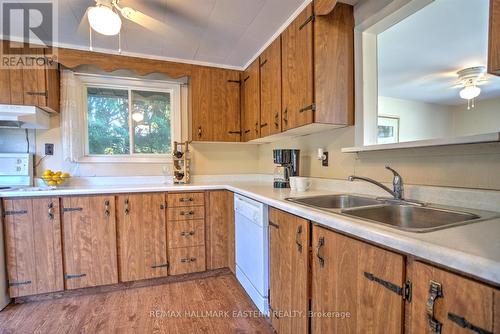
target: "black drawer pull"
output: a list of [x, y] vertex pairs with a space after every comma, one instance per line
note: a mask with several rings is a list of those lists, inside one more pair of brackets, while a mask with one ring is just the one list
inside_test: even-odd
[[13, 287], [13, 286], [28, 285], [32, 283], [32, 281], [31, 280], [28, 280], [24, 281], [16, 281], [12, 282], [10, 281], [8, 282], [8, 286]]
[[181, 234], [179, 235], [186, 237], [191, 236], [195, 234], [195, 231], [183, 231], [179, 233]]
[[73, 279], [85, 277], [87, 275], [84, 273], [80, 274], [67, 274], [64, 276], [66, 280], [67, 279]]
[[196, 261], [196, 257], [192, 257], [190, 258], [181, 258], [180, 262], [185, 263], [195, 262]]
[[195, 212], [193, 211], [186, 212], [182, 211], [179, 213], [181, 216], [190, 216], [194, 215]]
[[191, 202], [195, 199], [191, 198], [180, 198], [179, 201], [182, 202]]

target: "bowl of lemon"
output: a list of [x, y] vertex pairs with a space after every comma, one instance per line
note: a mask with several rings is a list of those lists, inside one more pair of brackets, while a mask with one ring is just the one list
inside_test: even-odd
[[48, 169], [46, 170], [45, 170], [41, 178], [47, 186], [49, 186], [54, 187], [63, 185], [70, 177], [70, 174], [65, 172], [59, 171], [55, 172], [49, 169]]

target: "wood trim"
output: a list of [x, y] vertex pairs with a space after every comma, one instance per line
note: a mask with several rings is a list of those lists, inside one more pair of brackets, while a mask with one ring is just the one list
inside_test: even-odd
[[500, 76], [500, 0], [490, 0], [490, 9], [489, 32], [489, 42], [488, 67], [488, 72], [492, 74]]
[[315, 0], [314, 3], [314, 11], [315, 15], [327, 15], [331, 13], [334, 9], [337, 4], [338, 0]]

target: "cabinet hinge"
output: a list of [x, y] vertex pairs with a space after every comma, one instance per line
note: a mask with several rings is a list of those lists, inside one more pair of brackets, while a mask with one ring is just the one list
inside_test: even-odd
[[262, 67], [266, 64], [268, 60], [266, 58], [264, 61], [260, 63], [260, 67]]
[[243, 81], [244, 82], [245, 82], [251, 77], [249, 76], [248, 76], [244, 78]]
[[272, 227], [279, 229], [279, 225], [274, 223], [271, 221], [269, 221], [269, 226]]
[[371, 273], [367, 272], [364, 272], [364, 276], [369, 280], [379, 284], [391, 291], [401, 296], [402, 296], [403, 300], [406, 300], [411, 301], [411, 282], [409, 281], [405, 282], [403, 286], [404, 287], [401, 287], [391, 282], [387, 281], [375, 276]]
[[300, 109], [299, 112], [301, 113], [309, 110], [314, 111], [316, 110], [316, 108], [315, 104], [311, 104], [311, 105], [306, 106]]
[[315, 15], [313, 14], [307, 18], [299, 27], [299, 30], [301, 30], [309, 23], [314, 21], [315, 19]]
[[162, 268], [166, 267], [167, 268], [169, 267], [169, 263], [167, 261], [167, 263], [156, 265], [152, 265], [151, 268], [154, 269], [158, 268]]
[[10, 287], [24, 285], [28, 285], [32, 283], [32, 281], [31, 280], [27, 280], [25, 281], [8, 281], [8, 286]]
[[84, 273], [80, 274], [68, 274], [64, 275], [64, 278], [67, 279], [73, 279], [85, 277], [87, 275]]
[[26, 92], [27, 95], [34, 96], [43, 96], [47, 98], [48, 98], [48, 92], [46, 91], [44, 92]]
[[27, 213], [29, 212], [26, 210], [20, 210], [18, 211], [7, 211], [3, 212], [3, 216], [16, 215], [28, 214]]
[[450, 320], [462, 328], [465, 328], [477, 333], [482, 334], [493, 334], [493, 332], [488, 331], [473, 324], [466, 320], [465, 318], [452, 313], [448, 313], [448, 319]]
[[83, 208], [79, 207], [74, 207], [76, 208], [63, 208], [63, 212], [70, 212], [79, 211], [83, 211]]
[[236, 83], [241, 85], [241, 80], [227, 80], [227, 82], [232, 83]]

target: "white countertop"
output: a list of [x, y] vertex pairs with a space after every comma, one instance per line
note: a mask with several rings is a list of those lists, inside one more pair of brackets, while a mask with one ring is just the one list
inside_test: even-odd
[[187, 185], [160, 184], [156, 185], [148, 184], [118, 185], [89, 185], [31, 192], [15, 191], [0, 192], [0, 197], [28, 197], [78, 195], [117, 193], [183, 191], [226, 189], [307, 219], [319, 224], [361, 239], [392, 249], [397, 252], [414, 256], [488, 282], [495, 285], [500, 285], [500, 219], [486, 221], [425, 233], [406, 232], [389, 227], [333, 213], [325, 212], [286, 201], [285, 197], [302, 196], [308, 196], [336, 192], [321, 190], [295, 193], [287, 189], [274, 189], [269, 182], [257, 181], [236, 182], [232, 181], [215, 181], [210, 182], [198, 182]]

